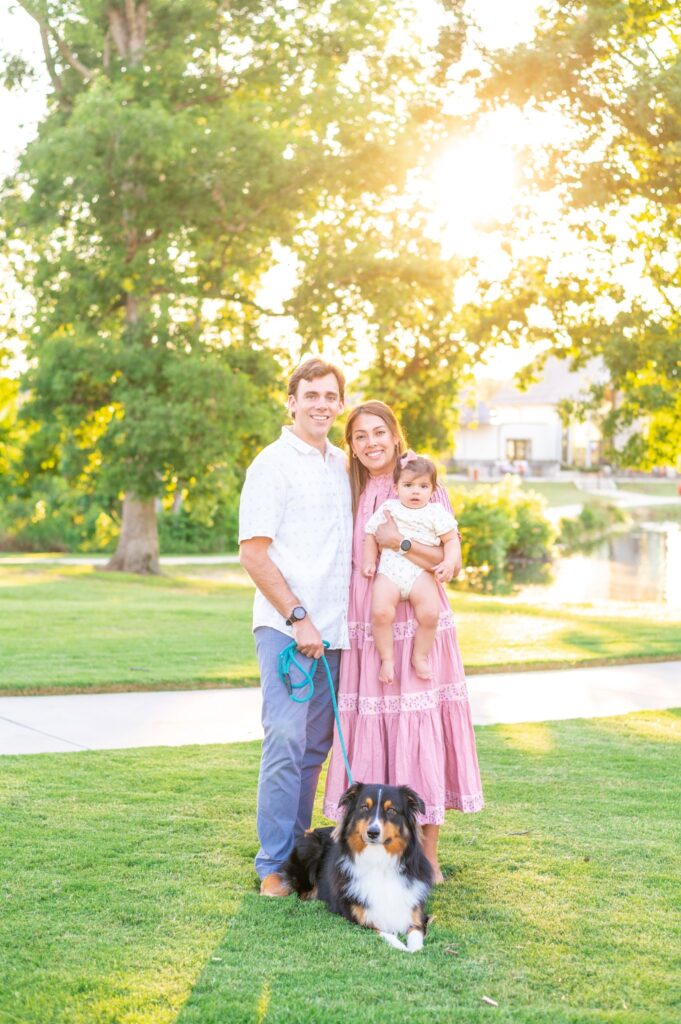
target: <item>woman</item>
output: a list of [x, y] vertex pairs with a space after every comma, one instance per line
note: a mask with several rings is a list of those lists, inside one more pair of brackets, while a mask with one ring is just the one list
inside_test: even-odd
[[[371, 628], [371, 579], [361, 575], [365, 523], [382, 502], [394, 496], [393, 473], [397, 459], [406, 447], [402, 432], [390, 408], [380, 401], [369, 401], [355, 408], [348, 418], [344, 435], [350, 456], [350, 474], [354, 511], [353, 560], [349, 608], [350, 650], [342, 653], [338, 703], [342, 728], [353, 776], [358, 781], [412, 786], [424, 800], [427, 812], [422, 817], [424, 850], [434, 869], [436, 881], [442, 881], [437, 852], [439, 828], [449, 807], [470, 813], [482, 809], [483, 801], [469, 704], [454, 622], [445, 590], [439, 583], [440, 619], [431, 656], [432, 678], [426, 681], [418, 677], [410, 663], [416, 624], [409, 602], [400, 602], [394, 622], [395, 682], [389, 686], [379, 683], [380, 660], [374, 645]], [[338, 803], [348, 784], [337, 735], [327, 778], [324, 813], [333, 820], [339, 818]], [[414, 542], [405, 557], [430, 570], [442, 559], [437, 550]], [[394, 525], [384, 529], [383, 542], [397, 549], [401, 538]], [[439, 485], [431, 498], [452, 510], [445, 490]]]

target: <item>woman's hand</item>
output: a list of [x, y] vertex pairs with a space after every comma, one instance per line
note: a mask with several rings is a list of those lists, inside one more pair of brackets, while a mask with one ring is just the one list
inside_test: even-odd
[[376, 541], [381, 549], [388, 548], [394, 550], [398, 550], [401, 542], [404, 538], [397, 527], [390, 512], [385, 509], [384, 514], [386, 521], [377, 528], [375, 535]]
[[461, 567], [447, 561], [441, 561], [433, 570], [435, 576], [438, 581], [442, 583], [449, 583], [457, 575]]

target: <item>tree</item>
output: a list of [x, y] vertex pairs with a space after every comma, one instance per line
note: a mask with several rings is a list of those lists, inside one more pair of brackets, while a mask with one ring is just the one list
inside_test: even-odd
[[540, 290], [540, 303], [551, 313], [550, 351], [580, 365], [597, 356], [603, 361], [608, 379], [566, 412], [600, 411], [611, 457], [623, 464], [644, 468], [676, 464], [681, 448], [681, 217], [681, 121], [678, 110], [681, 93], [681, 15], [678, 4], [668, 0], [613, 2], [609, 0], [572, 1], [544, 9], [533, 41], [490, 57], [490, 72], [481, 80], [480, 97], [490, 105], [509, 101], [533, 109], [560, 111], [569, 127], [565, 144], [528, 157], [529, 187], [551, 190], [563, 198], [562, 225], [570, 224], [572, 235], [547, 263]]
[[[326, 233], [351, 243], [387, 197], [401, 190], [422, 125], [438, 122], [427, 103], [432, 56], [395, 32], [406, 5], [344, 0], [324, 6], [313, 0], [281, 5], [252, 0], [230, 4], [211, 0], [19, 0], [37, 24], [51, 85], [48, 112], [2, 196], [4, 235], [12, 241], [14, 273], [35, 299], [35, 313], [26, 337], [28, 398], [23, 411], [40, 425], [33, 446], [51, 452], [56, 471], [75, 482], [87, 475], [111, 496], [124, 495], [121, 537], [111, 568], [156, 572], [158, 562], [154, 500], [176, 487], [198, 490], [227, 467], [242, 467], [257, 446], [270, 439], [280, 417], [275, 383], [282, 373], [261, 338], [262, 317], [295, 316], [295, 352], [318, 339], [314, 304], [305, 305], [305, 295], [324, 292], [318, 245]], [[296, 254], [303, 272], [297, 293], [280, 311], [267, 309], [260, 284], [283, 248]], [[17, 84], [31, 71], [14, 62], [7, 65], [5, 80]], [[451, 18], [441, 40], [441, 58], [456, 42]], [[329, 279], [337, 297], [348, 293], [337, 268]]]

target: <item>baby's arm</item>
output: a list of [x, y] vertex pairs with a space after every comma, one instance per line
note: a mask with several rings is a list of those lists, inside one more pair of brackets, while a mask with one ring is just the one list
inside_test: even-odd
[[379, 550], [376, 538], [371, 534], [365, 534], [363, 543], [362, 566], [362, 575], [367, 578], [373, 577], [376, 572], [376, 566]]
[[457, 530], [453, 530], [441, 536], [441, 541], [443, 545], [443, 557], [441, 562], [435, 567], [434, 572], [435, 577], [441, 582], [448, 582], [456, 576], [457, 576], [461, 569], [461, 549], [459, 536]]

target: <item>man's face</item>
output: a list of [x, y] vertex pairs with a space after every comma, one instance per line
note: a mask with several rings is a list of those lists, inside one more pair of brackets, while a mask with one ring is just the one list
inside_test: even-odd
[[296, 394], [288, 397], [288, 408], [295, 421], [295, 432], [304, 439], [308, 438], [312, 441], [319, 441], [326, 437], [334, 421], [344, 408], [340, 395], [339, 386], [335, 374], [331, 373], [308, 381], [304, 379], [298, 382]]

